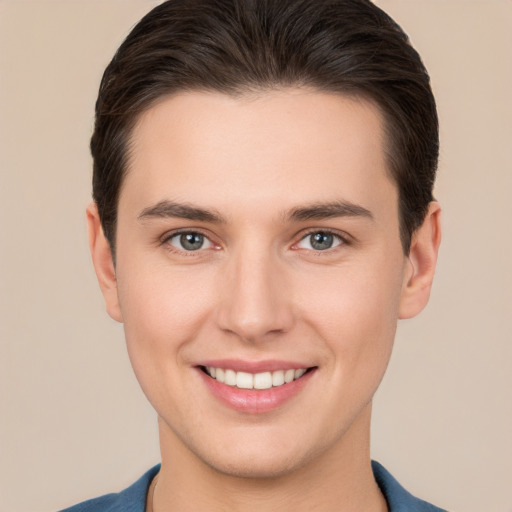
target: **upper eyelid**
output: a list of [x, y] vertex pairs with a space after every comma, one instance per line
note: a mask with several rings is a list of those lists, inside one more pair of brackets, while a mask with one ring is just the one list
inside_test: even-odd
[[213, 243], [215, 243], [212, 238], [212, 235], [208, 233], [204, 230], [200, 228], [179, 228], [168, 231], [158, 238], [163, 243], [177, 235], [189, 233], [196, 233], [201, 235], [207, 238]]
[[305, 238], [313, 234], [318, 233], [323, 233], [333, 235], [341, 240], [345, 243], [350, 243], [353, 241], [353, 237], [352, 237], [346, 232], [330, 228], [311, 228], [301, 232], [297, 236], [297, 240], [294, 245], [301, 241]]

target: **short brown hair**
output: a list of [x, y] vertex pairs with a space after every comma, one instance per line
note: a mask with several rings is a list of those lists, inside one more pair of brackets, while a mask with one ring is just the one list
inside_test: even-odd
[[256, 90], [263, 91], [281, 87], [307, 86], [317, 90], [359, 96], [370, 100], [379, 106], [385, 119], [386, 147], [390, 173], [398, 186], [401, 242], [405, 253], [409, 251], [412, 234], [422, 223], [432, 196], [439, 151], [437, 112], [428, 74], [419, 56], [400, 27], [385, 13], [368, 0], [170, 0], [156, 7], [137, 24], [120, 47], [103, 75], [96, 105], [95, 129], [91, 141], [91, 150], [94, 162], [93, 197], [97, 204], [104, 232], [114, 252], [118, 198], [128, 163], [131, 132], [140, 114], [165, 95], [186, 90], [205, 90], [237, 95]]

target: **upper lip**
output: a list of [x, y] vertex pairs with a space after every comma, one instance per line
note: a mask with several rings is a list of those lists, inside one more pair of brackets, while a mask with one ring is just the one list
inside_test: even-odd
[[208, 360], [202, 361], [196, 366], [212, 367], [217, 368], [228, 369], [256, 374], [256, 373], [271, 372], [280, 370], [299, 369], [306, 369], [312, 367], [312, 365], [299, 362], [279, 360], [272, 360], [252, 361], [236, 359], [218, 359], [214, 360]]

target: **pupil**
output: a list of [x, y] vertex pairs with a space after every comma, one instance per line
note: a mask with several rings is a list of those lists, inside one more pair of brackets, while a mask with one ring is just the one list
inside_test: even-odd
[[193, 251], [201, 248], [203, 244], [203, 235], [196, 233], [188, 233], [180, 235], [180, 243], [184, 249]]
[[318, 232], [311, 236], [311, 245], [314, 249], [319, 250], [323, 250], [331, 248], [333, 243], [333, 237], [331, 234]]

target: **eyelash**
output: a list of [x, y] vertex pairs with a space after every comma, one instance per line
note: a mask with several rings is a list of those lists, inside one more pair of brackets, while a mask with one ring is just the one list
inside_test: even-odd
[[311, 250], [318, 254], [329, 253], [334, 250], [341, 246], [345, 246], [350, 245], [351, 241], [348, 236], [349, 235], [338, 233], [340, 232], [328, 229], [311, 229], [301, 236], [300, 240], [291, 247], [301, 250], [298, 246], [299, 244], [313, 235], [320, 234], [326, 236], [331, 236], [340, 243], [332, 247], [322, 250], [319, 249], [315, 250], [314, 248], [305, 250]]
[[[210, 236], [200, 230], [182, 229], [166, 234], [161, 240], [161, 245], [164, 245], [169, 252], [177, 253], [188, 256], [196, 256], [196, 253], [204, 252], [207, 249], [218, 249], [219, 245], [212, 241]], [[340, 233], [336, 231], [328, 229], [312, 229], [301, 235], [300, 239], [292, 245], [292, 249], [298, 250], [302, 249], [298, 245], [312, 235], [319, 234], [326, 236], [331, 236], [340, 243], [336, 245], [323, 250], [317, 249], [304, 249], [306, 250], [315, 252], [316, 254], [329, 253], [341, 246], [351, 245], [351, 241], [348, 235]], [[189, 250], [177, 248], [170, 243], [171, 240], [179, 236], [186, 235], [188, 234], [193, 235], [199, 235], [211, 245], [206, 248], [201, 247], [196, 250]]]

